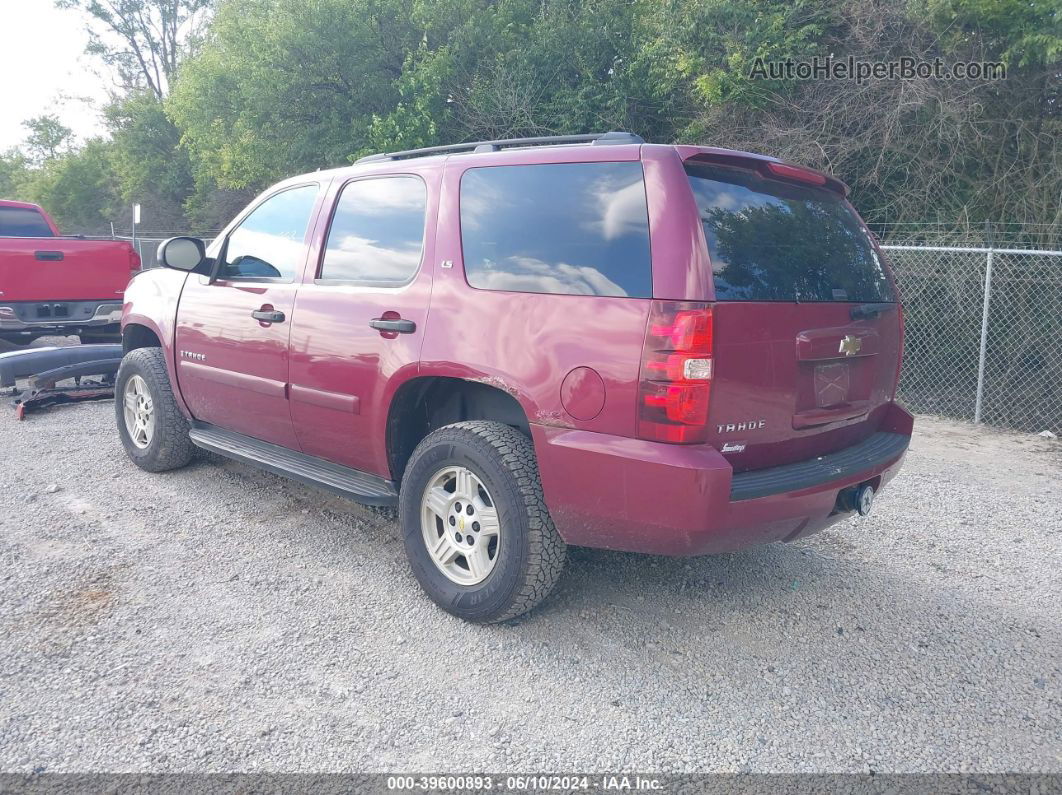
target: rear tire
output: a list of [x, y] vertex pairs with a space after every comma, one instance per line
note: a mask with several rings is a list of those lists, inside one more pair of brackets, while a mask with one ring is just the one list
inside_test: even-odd
[[171, 387], [163, 351], [159, 348], [140, 348], [127, 353], [120, 364], [115, 383], [115, 410], [119, 434], [128, 456], [140, 468], [153, 473], [182, 468], [193, 460], [196, 449], [189, 437], [189, 423], [179, 409]]
[[515, 429], [499, 422], [465, 421], [444, 427], [428, 435], [415, 449], [404, 474], [400, 496], [400, 520], [407, 555], [416, 578], [429, 597], [447, 612], [474, 623], [503, 622], [534, 608], [551, 592], [564, 568], [567, 551], [545, 506], [534, 450], [530, 440]]

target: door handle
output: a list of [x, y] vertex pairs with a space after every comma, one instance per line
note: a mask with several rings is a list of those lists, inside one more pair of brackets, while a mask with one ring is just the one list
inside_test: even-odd
[[64, 253], [60, 251], [37, 250], [34, 255], [36, 260], [41, 261], [64, 261]]
[[370, 320], [369, 326], [380, 331], [405, 334], [416, 332], [416, 323], [407, 319], [391, 319], [378, 318]]
[[252, 311], [251, 316], [255, 319], [267, 323], [281, 323], [285, 321], [286, 317], [283, 312], [276, 310], [267, 310], [262, 309]]
[[856, 320], [873, 317], [896, 308], [897, 304], [893, 303], [869, 303], [852, 307], [850, 311], [850, 316], [852, 320]]

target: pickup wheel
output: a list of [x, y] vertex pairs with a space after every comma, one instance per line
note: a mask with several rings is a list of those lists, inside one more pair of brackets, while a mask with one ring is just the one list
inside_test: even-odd
[[183, 467], [193, 459], [195, 448], [189, 437], [189, 424], [177, 406], [167, 372], [163, 351], [159, 348], [140, 348], [127, 353], [120, 364], [115, 383], [115, 408], [119, 434], [128, 455], [137, 466], [151, 472], [160, 472]]
[[416, 448], [405, 471], [400, 495], [400, 520], [407, 554], [414, 574], [429, 597], [445, 610], [463, 619], [481, 623], [503, 622], [534, 608], [548, 595], [561, 575], [566, 561], [566, 546], [556, 530], [545, 505], [534, 450], [530, 440], [510, 426], [495, 422], [469, 421], [448, 425], [428, 435]]

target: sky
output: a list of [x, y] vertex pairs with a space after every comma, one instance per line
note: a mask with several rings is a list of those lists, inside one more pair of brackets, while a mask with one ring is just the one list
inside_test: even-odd
[[84, 18], [76, 11], [61, 11], [55, 8], [52, 0], [0, 0], [0, 105], [0, 152], [19, 144], [27, 134], [21, 124], [23, 120], [46, 113], [55, 113], [81, 140], [103, 131], [98, 112], [107, 99], [108, 80], [99, 76], [100, 64], [84, 54], [87, 37]]

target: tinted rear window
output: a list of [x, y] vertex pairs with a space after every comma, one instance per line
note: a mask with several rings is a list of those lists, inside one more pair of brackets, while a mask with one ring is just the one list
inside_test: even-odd
[[470, 169], [462, 176], [460, 198], [462, 244], [466, 278], [471, 286], [484, 289], [542, 293], [642, 297], [651, 296], [652, 280], [647, 207], [641, 165], [637, 161], [488, 167]]
[[710, 252], [717, 300], [725, 301], [880, 302], [895, 300], [882, 264], [860, 222], [840, 196], [826, 189], [800, 186], [762, 178], [752, 171], [688, 164], [687, 169]]
[[0, 207], [0, 237], [54, 237], [53, 232], [44, 219], [40, 212], [32, 209], [13, 207]]

